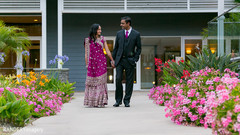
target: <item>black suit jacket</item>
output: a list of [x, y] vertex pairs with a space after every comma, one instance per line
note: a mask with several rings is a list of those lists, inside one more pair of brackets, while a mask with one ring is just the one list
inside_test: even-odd
[[119, 31], [118, 30], [115, 42], [115, 46], [112, 55], [115, 62], [115, 66], [117, 66], [122, 56], [123, 55], [123, 51], [127, 51], [128, 52], [124, 52], [124, 54], [127, 54], [128, 60], [132, 65], [135, 65], [135, 61], [136, 63], [139, 59], [139, 56], [141, 52], [141, 42], [140, 33], [137, 31], [133, 29], [132, 29], [130, 34], [128, 38], [128, 41], [126, 46], [124, 46], [125, 31], [124, 29]]

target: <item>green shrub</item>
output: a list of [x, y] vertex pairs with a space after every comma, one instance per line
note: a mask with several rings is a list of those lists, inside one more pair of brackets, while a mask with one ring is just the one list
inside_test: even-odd
[[28, 102], [27, 104], [26, 100], [24, 96], [22, 99], [17, 100], [16, 96], [11, 92], [5, 89], [2, 96], [0, 96], [0, 121], [4, 123], [8, 123], [14, 126], [18, 126], [22, 127], [29, 122], [31, 115], [30, 109], [31, 110], [33, 106], [34, 105], [28, 105]]
[[224, 54], [223, 56], [217, 57], [216, 53], [212, 54], [210, 49], [204, 49], [201, 54], [200, 52], [198, 55], [196, 52], [196, 57], [194, 57], [191, 55], [187, 55], [188, 59], [189, 57], [189, 62], [187, 62], [187, 64], [189, 68], [190, 72], [197, 71], [198, 69], [198, 71], [205, 68], [206, 67], [213, 68], [217, 70], [218, 68], [222, 74], [226, 68], [228, 68], [232, 71], [236, 71], [240, 62], [231, 62], [231, 54]]

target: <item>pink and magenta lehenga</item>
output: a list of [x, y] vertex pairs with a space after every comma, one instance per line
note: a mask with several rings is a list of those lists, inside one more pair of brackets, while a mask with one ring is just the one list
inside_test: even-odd
[[87, 74], [85, 86], [85, 92], [84, 105], [90, 107], [104, 107], [105, 104], [106, 106], [108, 102], [107, 83], [107, 62], [105, 54], [104, 56], [103, 48], [105, 40], [103, 36], [99, 37], [95, 42], [91, 41], [90, 42], [90, 38], [85, 38], [85, 52], [87, 52]]

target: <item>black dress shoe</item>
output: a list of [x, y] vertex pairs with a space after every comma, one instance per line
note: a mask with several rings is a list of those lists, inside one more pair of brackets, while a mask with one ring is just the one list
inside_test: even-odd
[[125, 104], [125, 107], [130, 107], [130, 104]]
[[118, 106], [122, 104], [123, 103], [118, 103], [116, 102], [113, 106], [116, 107], [120, 107]]

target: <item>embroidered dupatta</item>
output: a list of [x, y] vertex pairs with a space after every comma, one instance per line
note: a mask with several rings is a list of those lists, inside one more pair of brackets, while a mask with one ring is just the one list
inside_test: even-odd
[[106, 57], [103, 52], [103, 48], [105, 40], [103, 36], [102, 36], [94, 42], [88, 38], [85, 39], [85, 51], [87, 54], [87, 73], [85, 87], [85, 94], [84, 105], [86, 105], [92, 107], [96, 107], [100, 106], [102, 107], [107, 104], [108, 95], [107, 94], [107, 62]]

